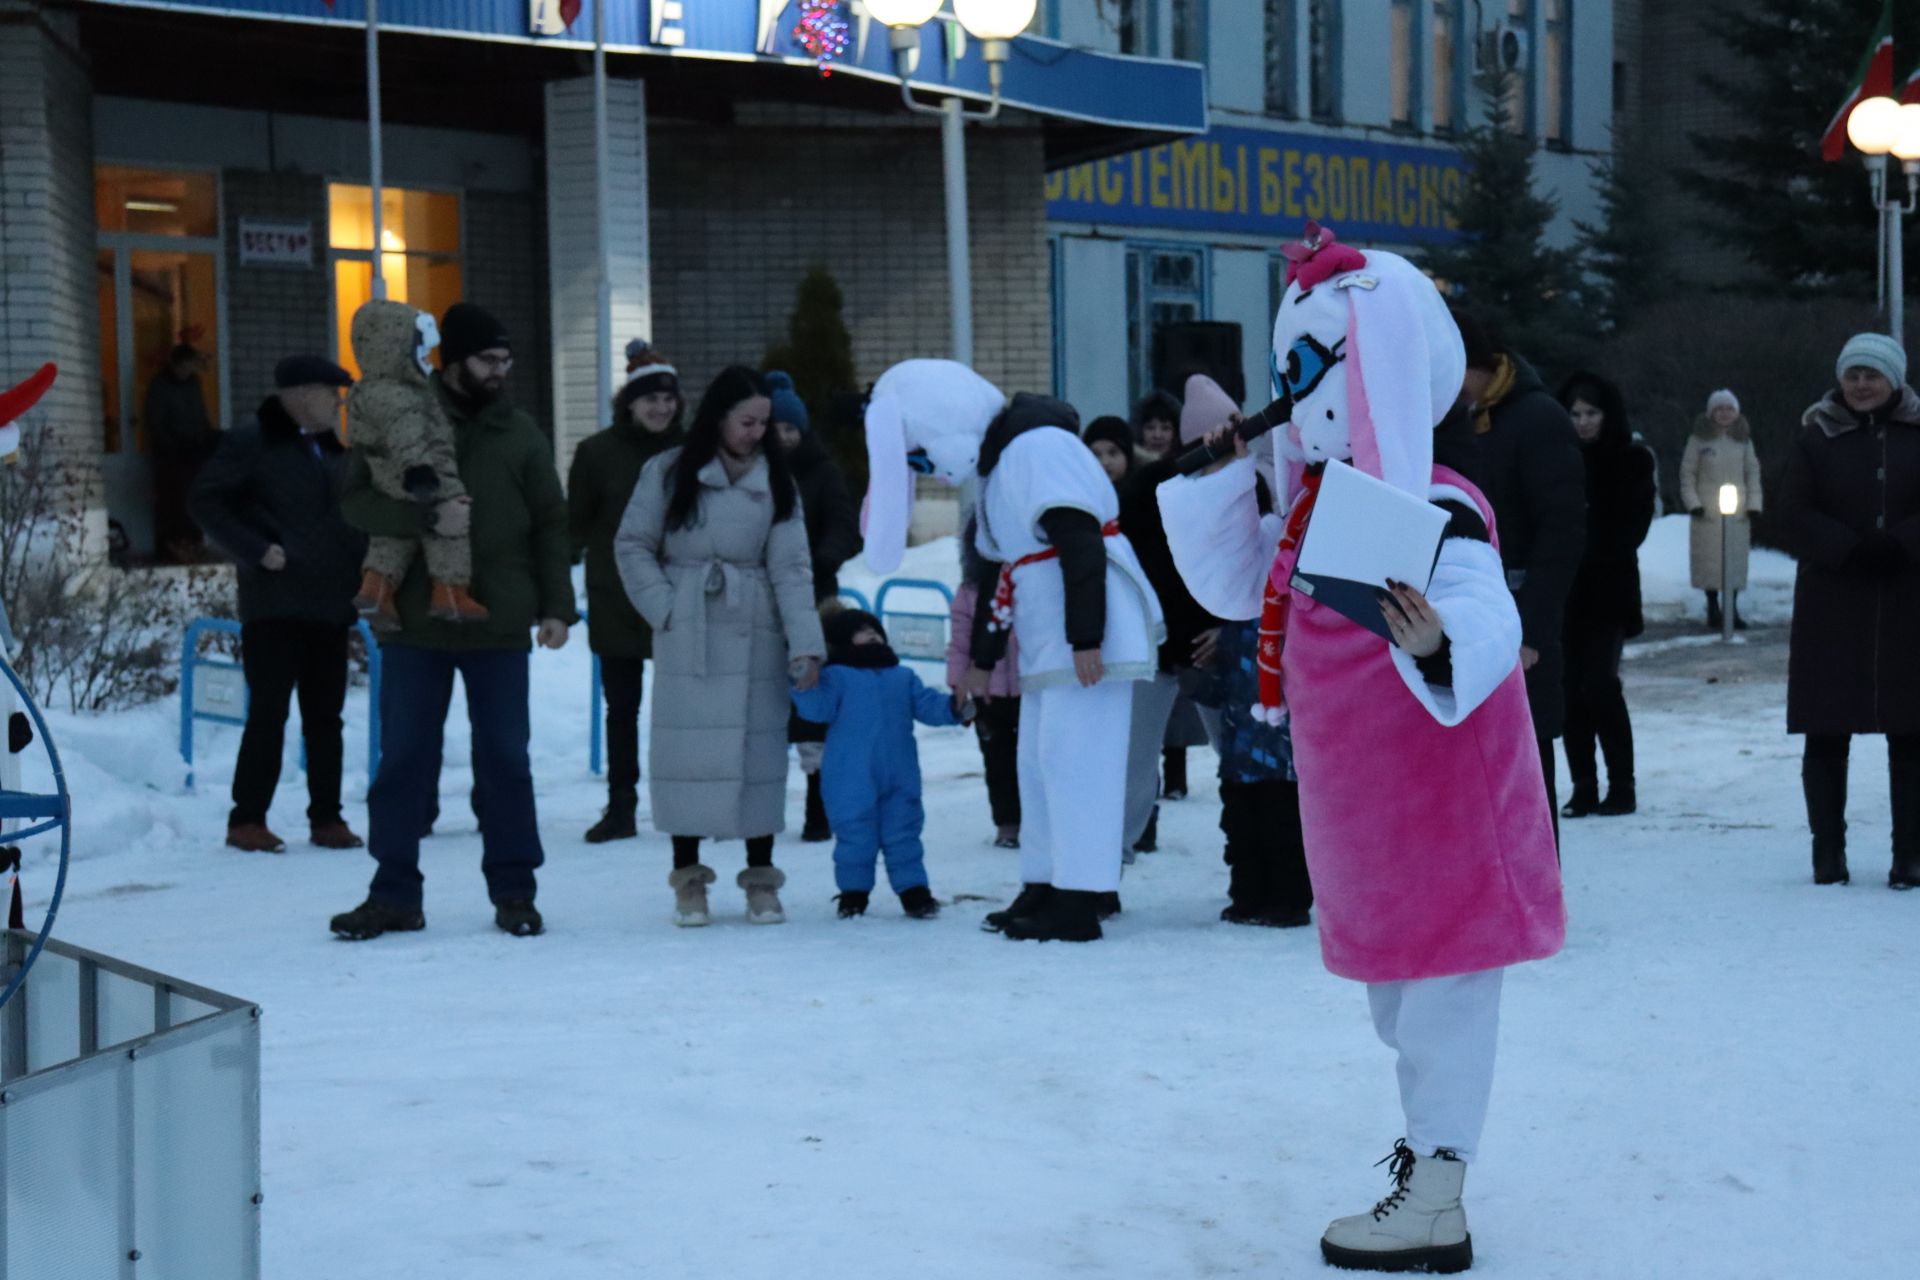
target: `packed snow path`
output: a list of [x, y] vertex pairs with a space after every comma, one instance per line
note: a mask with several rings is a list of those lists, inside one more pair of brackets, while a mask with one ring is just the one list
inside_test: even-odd
[[[536, 654], [536, 768], [548, 859], [540, 887], [549, 935], [520, 941], [495, 932], [479, 872], [461, 716], [449, 741], [441, 834], [426, 845], [428, 931], [353, 945], [331, 939], [325, 921], [363, 896], [369, 859], [305, 845], [301, 777], [290, 769], [273, 812], [288, 855], [240, 855], [220, 848], [234, 735], [202, 729], [200, 791], [181, 796], [167, 707], [55, 722], [77, 795], [78, 861], [57, 932], [70, 941], [259, 1001], [264, 1008], [265, 1274], [273, 1277], [609, 1277], [1283, 1277], [1323, 1274], [1315, 1241], [1329, 1218], [1362, 1210], [1387, 1189], [1377, 1161], [1400, 1133], [1391, 1055], [1373, 1038], [1362, 989], [1323, 971], [1312, 932], [1226, 927], [1210, 754], [1193, 755], [1194, 798], [1163, 809], [1161, 850], [1128, 869], [1125, 913], [1094, 946], [1014, 944], [977, 931], [978, 916], [1017, 888], [1017, 855], [992, 850], [977, 751], [963, 732], [923, 730], [930, 872], [946, 913], [931, 924], [905, 920], [883, 885], [866, 920], [835, 920], [829, 847], [781, 841], [788, 925], [750, 928], [733, 882], [741, 846], [713, 847], [715, 926], [675, 930], [662, 836], [590, 848], [579, 840], [605, 794], [585, 770], [583, 636], [560, 655]], [[1912, 1064], [1920, 1057], [1920, 895], [1888, 891], [1884, 745], [1855, 746], [1851, 888], [1810, 886], [1795, 741], [1783, 736], [1783, 637], [1759, 630], [1730, 650], [1691, 634], [1641, 645], [1627, 667], [1642, 755], [1640, 815], [1565, 825], [1571, 933], [1565, 954], [1510, 975], [1493, 1117], [1467, 1192], [1480, 1275], [1526, 1278], [1906, 1277], [1920, 1248], [1920, 1218], [1901, 1164], [1920, 1137]], [[363, 793], [364, 701], [350, 703], [349, 791]]]

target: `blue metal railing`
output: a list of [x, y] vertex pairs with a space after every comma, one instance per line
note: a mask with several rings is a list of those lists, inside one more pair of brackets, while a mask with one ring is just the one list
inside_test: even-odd
[[[194, 725], [197, 721], [244, 726], [250, 696], [241, 663], [228, 659], [203, 656], [199, 650], [202, 639], [209, 634], [242, 635], [241, 624], [231, 619], [204, 617], [193, 620], [186, 630], [182, 648], [180, 690], [180, 754], [187, 768], [186, 786], [190, 791], [194, 785]], [[354, 625], [365, 643], [369, 675], [368, 782], [369, 786], [377, 775], [380, 758], [382, 663], [380, 651], [369, 625], [363, 619]], [[195, 704], [202, 671], [217, 671], [224, 682], [237, 682], [240, 693], [238, 715], [222, 710], [202, 710]], [[306, 768], [304, 737], [301, 744], [301, 768]]]
[[[954, 592], [943, 583], [927, 579], [897, 578], [886, 581], [877, 592], [874, 612], [888, 630], [893, 649], [902, 658], [924, 661], [945, 661]], [[887, 600], [896, 590], [927, 591], [938, 593], [948, 605], [948, 611], [937, 613], [888, 609]]]

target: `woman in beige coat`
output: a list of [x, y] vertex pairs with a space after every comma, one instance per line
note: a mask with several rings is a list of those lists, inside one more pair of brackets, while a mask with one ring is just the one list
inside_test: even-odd
[[[1691, 515], [1690, 560], [1692, 586], [1706, 593], [1708, 628], [1717, 630], [1722, 624], [1720, 593], [1726, 591], [1737, 629], [1747, 627], [1738, 614], [1736, 597], [1747, 585], [1750, 544], [1750, 515], [1763, 509], [1761, 467], [1736, 396], [1729, 390], [1718, 390], [1709, 398], [1707, 413], [1697, 419], [1681, 460], [1680, 479], [1682, 505]], [[1738, 505], [1733, 519], [1723, 519], [1720, 509], [1721, 488], [1730, 484], [1738, 490]], [[1723, 532], [1727, 542], [1727, 581], [1722, 582]]]
[[738, 876], [753, 924], [784, 920], [777, 892], [785, 878], [772, 864], [773, 837], [784, 829], [790, 684], [804, 690], [816, 684], [825, 649], [814, 601], [810, 552], [797, 491], [778, 451], [765, 448], [770, 404], [764, 387], [752, 370], [724, 369], [707, 389], [682, 448], [666, 451], [645, 465], [615, 539], [615, 558], [627, 595], [654, 633], [655, 664], [649, 766], [652, 823], [673, 841], [677, 924], [708, 924], [706, 889], [716, 875], [698, 861], [701, 838], [746, 839], [747, 867]]

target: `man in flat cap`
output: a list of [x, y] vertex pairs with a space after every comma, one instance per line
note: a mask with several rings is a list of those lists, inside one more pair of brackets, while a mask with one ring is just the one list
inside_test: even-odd
[[242, 660], [249, 689], [248, 712], [234, 773], [227, 845], [249, 852], [284, 852], [286, 843], [267, 826], [268, 812], [279, 778], [289, 700], [297, 689], [307, 758], [310, 837], [315, 846], [346, 849], [364, 842], [345, 823], [342, 811], [342, 712], [348, 680], [348, 639], [357, 617], [352, 603], [367, 542], [339, 515], [346, 456], [338, 434], [341, 393], [353, 380], [343, 368], [317, 355], [292, 355], [276, 365], [275, 392], [264, 400], [252, 421], [227, 432], [190, 492], [191, 512], [213, 543], [236, 562], [242, 627]]

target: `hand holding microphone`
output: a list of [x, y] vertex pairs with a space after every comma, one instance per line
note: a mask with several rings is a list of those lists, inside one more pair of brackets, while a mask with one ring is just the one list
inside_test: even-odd
[[1218, 464], [1246, 455], [1247, 444], [1290, 419], [1293, 403], [1291, 395], [1284, 394], [1252, 416], [1238, 419], [1208, 434], [1202, 442], [1180, 456], [1175, 465], [1176, 474], [1186, 476], [1199, 474]]

